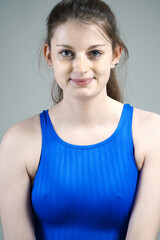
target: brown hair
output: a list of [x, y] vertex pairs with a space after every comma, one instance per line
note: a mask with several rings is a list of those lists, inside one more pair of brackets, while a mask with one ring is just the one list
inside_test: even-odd
[[[112, 50], [118, 45], [121, 47], [124, 53], [124, 58], [126, 61], [129, 56], [128, 50], [126, 46], [123, 42], [120, 37], [119, 31], [117, 27], [116, 19], [113, 13], [110, 8], [107, 4], [100, 0], [62, 0], [53, 8], [47, 18], [47, 35], [45, 41], [48, 45], [51, 50], [51, 40], [54, 34], [54, 30], [61, 24], [65, 23], [69, 19], [76, 19], [84, 23], [91, 25], [93, 24], [101, 28], [111, 40], [112, 44]], [[108, 82], [106, 86], [106, 92], [108, 96], [120, 102], [123, 102], [123, 95], [120, 89], [120, 87], [117, 81], [115, 69], [111, 69], [110, 77]], [[52, 86], [51, 94], [52, 100], [56, 103], [60, 102], [63, 98], [63, 91], [54, 79]]]

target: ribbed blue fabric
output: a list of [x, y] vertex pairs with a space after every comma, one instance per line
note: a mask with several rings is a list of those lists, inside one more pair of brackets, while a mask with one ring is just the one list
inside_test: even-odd
[[99, 143], [91, 145], [73, 145], [62, 140], [55, 131], [48, 113], [48, 110], [44, 110], [40, 115], [40, 119], [42, 132], [42, 146], [40, 162], [34, 181], [31, 197], [34, 215], [34, 219], [36, 240], [121, 240], [125, 239], [130, 216], [138, 184], [139, 174], [134, 157], [134, 151], [132, 135], [132, 123], [133, 107], [128, 104], [124, 104], [120, 120], [116, 129], [110, 137]]

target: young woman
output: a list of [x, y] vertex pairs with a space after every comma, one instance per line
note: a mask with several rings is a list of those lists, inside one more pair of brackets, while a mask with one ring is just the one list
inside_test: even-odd
[[122, 95], [116, 79], [115, 66], [119, 63], [122, 53], [128, 57], [128, 50], [119, 35], [115, 18], [108, 5], [99, 0], [63, 0], [53, 8], [47, 19], [47, 36], [43, 48], [44, 56], [55, 77], [52, 93], [57, 89], [57, 100], [53, 99], [56, 103], [53, 107], [40, 113], [40, 114], [15, 124], [5, 133], [0, 146], [0, 213], [5, 240], [29, 240], [33, 239], [42, 240], [124, 240], [155, 240], [160, 226], [160, 118], [158, 114], [134, 108], [129, 104], [124, 104]]

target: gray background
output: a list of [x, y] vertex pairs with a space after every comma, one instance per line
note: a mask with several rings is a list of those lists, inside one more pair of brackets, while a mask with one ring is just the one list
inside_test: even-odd
[[[45, 19], [55, 3], [59, 1], [43, 0], [30, 0], [26, 1], [18, 0], [0, 0], [0, 75], [0, 108], [1, 112], [0, 121], [0, 140], [7, 129], [15, 123], [39, 113], [44, 109], [50, 108], [53, 104], [51, 100], [50, 93], [51, 85], [53, 77], [51, 71], [47, 67], [45, 63], [43, 64], [41, 74], [39, 74], [38, 67], [38, 59], [37, 50], [41, 43], [45, 35]], [[159, 25], [160, 21], [160, 0], [108, 0], [107, 2], [111, 7], [116, 15], [122, 38], [128, 47], [130, 53], [130, 57], [127, 64], [127, 73], [125, 89], [125, 101], [138, 108], [154, 112], [160, 114], [160, 96], [159, 92], [160, 86], [160, 69], [159, 65], [160, 47], [160, 29]]]

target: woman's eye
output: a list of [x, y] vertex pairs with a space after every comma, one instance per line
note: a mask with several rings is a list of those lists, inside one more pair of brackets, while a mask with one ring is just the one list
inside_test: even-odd
[[72, 52], [68, 50], [64, 50], [60, 52], [60, 55], [65, 58], [69, 58], [73, 56]]
[[90, 55], [93, 57], [98, 57], [103, 53], [97, 50], [94, 50], [90, 52]]
[[[69, 50], [64, 50], [59, 53], [60, 55], [61, 56], [63, 57], [61, 58], [69, 59], [74, 57], [74, 54]], [[98, 50], [93, 50], [89, 53], [89, 57], [96, 58], [100, 56], [101, 54], [102, 56], [102, 52]]]

